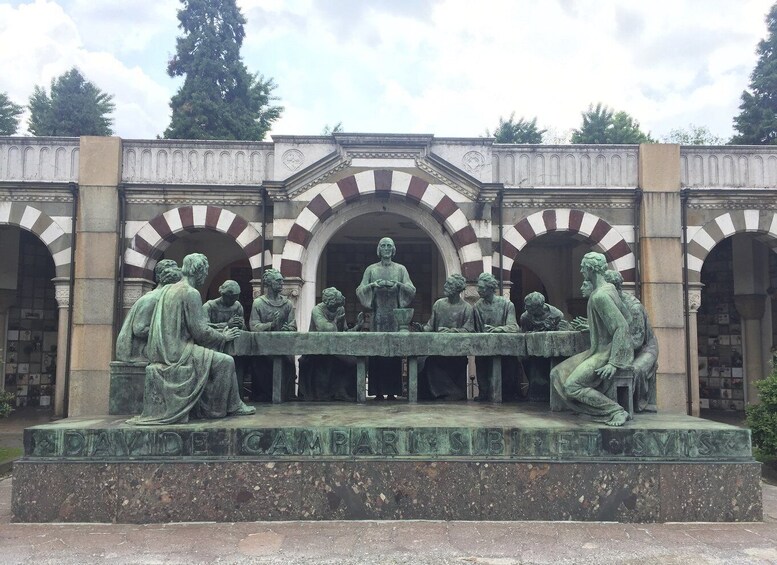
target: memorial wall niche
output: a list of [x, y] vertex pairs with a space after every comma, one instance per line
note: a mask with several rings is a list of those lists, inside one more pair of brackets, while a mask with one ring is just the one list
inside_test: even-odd
[[51, 281], [55, 274], [53, 261], [47, 248], [32, 234], [22, 230], [19, 241], [19, 262], [16, 303], [8, 311], [8, 325], [5, 349], [5, 371], [4, 380], [5, 390], [16, 395], [16, 407], [47, 407], [53, 403], [54, 385], [56, 371], [57, 327], [57, 305], [54, 294], [55, 290]]
[[700, 408], [713, 410], [744, 411], [744, 375], [742, 350], [742, 330], [741, 321], [734, 303], [734, 289], [732, 251], [732, 245], [730, 237], [718, 244], [705, 260], [701, 274], [701, 281], [704, 285], [702, 293], [702, 303], [697, 315], [698, 337]]

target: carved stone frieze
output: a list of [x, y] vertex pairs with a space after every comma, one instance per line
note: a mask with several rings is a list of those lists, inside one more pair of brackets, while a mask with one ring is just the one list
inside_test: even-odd
[[305, 161], [304, 154], [297, 149], [289, 149], [283, 153], [281, 158], [282, 162], [287, 169], [291, 171], [295, 171], [299, 169]]
[[485, 158], [482, 153], [475, 151], [470, 151], [465, 153], [462, 159], [462, 166], [466, 171], [474, 176], [478, 176], [485, 165]]

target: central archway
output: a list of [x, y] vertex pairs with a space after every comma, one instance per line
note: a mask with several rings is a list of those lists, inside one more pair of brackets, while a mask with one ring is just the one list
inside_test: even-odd
[[[428, 235], [439, 251], [444, 267], [446, 276], [455, 273], [461, 273], [461, 265], [457, 248], [449, 235], [441, 230], [438, 221], [427, 213], [406, 201], [391, 201], [390, 208], [384, 199], [364, 198], [339, 210], [318, 225], [301, 258], [301, 273], [302, 285], [298, 299], [297, 318], [298, 327], [307, 330], [311, 310], [315, 306], [316, 290], [316, 281], [320, 260], [326, 246], [336, 233], [346, 226], [351, 220], [366, 214], [389, 211], [393, 214], [403, 217], [415, 223]], [[382, 234], [375, 234], [375, 245]]]

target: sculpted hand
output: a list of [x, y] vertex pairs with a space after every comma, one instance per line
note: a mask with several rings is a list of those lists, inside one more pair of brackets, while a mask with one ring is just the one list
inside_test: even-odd
[[451, 329], [447, 327], [440, 327], [438, 330], [439, 333], [451, 333]]
[[230, 328], [226, 330], [225, 330], [224, 334], [225, 338], [225, 342], [229, 342], [234, 340], [240, 334], [241, 330], [238, 328]]
[[617, 371], [617, 367], [609, 363], [608, 364], [600, 368], [595, 371], [599, 376], [606, 380], [610, 379], [614, 376]]
[[490, 330], [486, 330], [490, 333], [504, 333], [504, 328], [500, 327], [496, 327], [490, 326]]
[[494, 326], [486, 324], [484, 326], [485, 333], [492, 333], [494, 330]]

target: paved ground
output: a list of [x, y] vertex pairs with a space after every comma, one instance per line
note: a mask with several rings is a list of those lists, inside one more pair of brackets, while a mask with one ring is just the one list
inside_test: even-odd
[[[634, 524], [518, 522], [272, 522], [225, 524], [203, 523], [153, 525], [95, 524], [11, 524], [11, 477], [0, 478], [0, 563], [47, 564], [143, 564], [248, 563], [288, 565], [303, 564], [345, 565], [358, 564], [414, 564], [511, 565], [521, 563], [632, 563], [642, 565], [657, 563], [684, 565], [707, 564], [777, 564], [777, 486], [763, 485], [765, 522], [744, 524]], [[19, 446], [22, 428], [49, 420], [45, 414], [28, 413], [26, 417], [0, 423], [0, 445]]]

